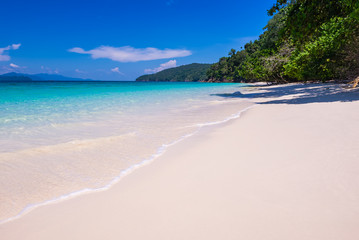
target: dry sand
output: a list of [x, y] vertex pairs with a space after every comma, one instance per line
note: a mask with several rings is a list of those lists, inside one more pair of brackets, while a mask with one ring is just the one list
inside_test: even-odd
[[244, 92], [225, 95], [223, 97], [249, 97], [258, 104], [237, 119], [220, 126], [204, 128], [200, 133], [169, 148], [167, 152], [151, 164], [141, 168], [127, 176], [108, 191], [89, 194], [55, 204], [40, 207], [19, 219], [0, 225], [0, 240], [20, 239], [24, 240], [61, 239], [127, 239], [187, 239], [302, 240], [310, 239], [315, 240], [358, 240], [359, 233], [359, 92], [343, 90], [339, 85], [286, 85], [262, 88], [250, 87]]

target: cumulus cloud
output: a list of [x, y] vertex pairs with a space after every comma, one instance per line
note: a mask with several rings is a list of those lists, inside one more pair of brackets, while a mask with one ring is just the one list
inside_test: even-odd
[[144, 72], [149, 74], [152, 73], [156, 73], [166, 69], [172, 68], [177, 66], [176, 60], [171, 60], [165, 63], [161, 64], [160, 65], [160, 66], [156, 68], [152, 69], [145, 69]]
[[112, 68], [111, 71], [119, 74], [124, 75], [120, 70], [119, 72], [119, 67], [114, 67], [116, 68]]
[[13, 50], [16, 50], [20, 48], [21, 44], [12, 44], [11, 46]]
[[0, 48], [0, 61], [8, 61], [10, 60], [10, 56], [6, 54], [5, 55], [5, 51], [14, 50], [16, 50], [20, 48], [21, 44], [11, 44], [13, 45], [9, 45], [3, 48]]
[[154, 60], [161, 59], [165, 59], [177, 57], [183, 57], [191, 55], [191, 51], [182, 49], [165, 49], [163, 50], [155, 48], [147, 47], [149, 48], [134, 48], [130, 46], [119, 47], [103, 46], [90, 50], [86, 51], [84, 49], [77, 47], [67, 50], [71, 52], [82, 54], [89, 54], [94, 59], [105, 58], [120, 62], [133, 62]]
[[9, 66], [13, 68], [20, 68], [20, 66], [13, 63], [10, 63]]

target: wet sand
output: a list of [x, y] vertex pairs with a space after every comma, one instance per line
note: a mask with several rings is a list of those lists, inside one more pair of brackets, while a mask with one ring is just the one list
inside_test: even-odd
[[359, 92], [346, 90], [337, 85], [283, 85], [262, 88], [255, 86], [238, 93], [223, 95], [223, 97], [248, 98], [258, 104], [244, 113], [241, 117], [221, 125], [203, 128], [200, 133], [173, 146], [152, 163], [134, 171], [109, 190], [80, 196], [63, 202], [40, 207], [16, 220], [0, 225], [0, 235], [3, 240], [20, 239], [152, 239], [216, 239], [279, 240], [296, 239], [335, 240], [339, 239], [356, 240], [359, 233], [359, 143]]

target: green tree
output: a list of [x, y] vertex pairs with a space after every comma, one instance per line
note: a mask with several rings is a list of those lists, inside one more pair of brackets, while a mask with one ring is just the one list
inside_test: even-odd
[[226, 80], [267, 81], [286, 82], [290, 81], [325, 80], [336, 78], [354, 78], [359, 75], [359, 0], [278, 0], [267, 13], [272, 17], [268, 22], [258, 40], [247, 43], [241, 51], [231, 50], [228, 57], [222, 57], [218, 63], [213, 64], [207, 73], [208, 78], [222, 81]]

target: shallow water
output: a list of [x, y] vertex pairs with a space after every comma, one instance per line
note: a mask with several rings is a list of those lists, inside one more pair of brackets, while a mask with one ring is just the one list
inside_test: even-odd
[[40, 204], [85, 192], [106, 189], [119, 179], [123, 174], [160, 154], [169, 145], [196, 132], [200, 127], [213, 123], [219, 123], [237, 116], [239, 112], [252, 104], [239, 99], [224, 99], [214, 94], [237, 92], [242, 85], [238, 84], [192, 83], [152, 83], [130, 82], [31, 82], [29, 83], [0, 83], [0, 221], [5, 221], [19, 215]]

